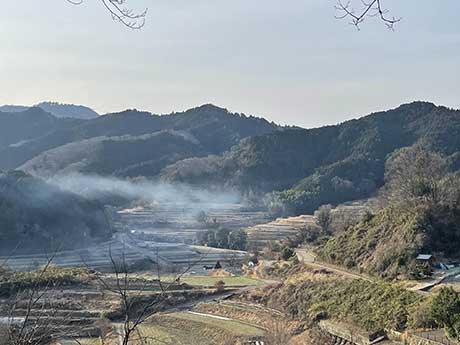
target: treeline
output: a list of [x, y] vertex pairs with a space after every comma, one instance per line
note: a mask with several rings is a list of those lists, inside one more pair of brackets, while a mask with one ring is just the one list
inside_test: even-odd
[[237, 250], [247, 250], [248, 240], [246, 231], [242, 229], [231, 230], [220, 227], [208, 229], [207, 231], [203, 232], [198, 235], [198, 241], [201, 245], [205, 245], [211, 247], [228, 249]]

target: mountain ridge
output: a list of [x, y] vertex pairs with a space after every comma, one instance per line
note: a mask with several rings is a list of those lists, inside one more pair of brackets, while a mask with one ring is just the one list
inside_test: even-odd
[[0, 112], [15, 113], [23, 112], [31, 108], [40, 108], [49, 113], [59, 118], [65, 118], [88, 119], [96, 118], [100, 115], [89, 107], [81, 105], [75, 104], [68, 104], [56, 102], [46, 101], [41, 102], [31, 106], [17, 105], [6, 105], [0, 106]]
[[[33, 159], [37, 162], [37, 157], [46, 152], [71, 143], [75, 143], [97, 137], [103, 137], [107, 139], [128, 135], [132, 137], [140, 137], [144, 135], [164, 131], [181, 131], [186, 132], [200, 142], [200, 152], [196, 152], [196, 156], [204, 156], [210, 154], [220, 154], [248, 136], [258, 135], [281, 129], [282, 128], [261, 118], [251, 117], [235, 113], [231, 113], [224, 109], [211, 105], [207, 105], [190, 109], [184, 112], [167, 115], [157, 115], [147, 112], [133, 109], [111, 114], [107, 114], [91, 120], [74, 120], [73, 124], [65, 127], [59, 126], [45, 135], [35, 138], [33, 142], [26, 142], [16, 147], [7, 146], [0, 149], [0, 169], [15, 169]], [[178, 153], [177, 158], [171, 160], [164, 157], [164, 161], [171, 163], [179, 158], [185, 158], [181, 152], [189, 152], [185, 144], [182, 148], [177, 148], [178, 152], [169, 152], [173, 156]], [[61, 124], [64, 119], [59, 119], [57, 123]], [[142, 147], [145, 152], [147, 147]], [[136, 155], [133, 151], [130, 155]], [[32, 170], [37, 172], [37, 168]]]
[[[244, 193], [269, 194], [273, 205], [283, 205], [284, 212], [291, 214], [310, 213], [320, 205], [326, 203], [337, 203], [368, 197], [384, 184], [384, 165], [389, 154], [398, 149], [423, 142], [429, 147], [446, 155], [460, 168], [460, 111], [417, 100], [386, 111], [375, 112], [363, 117], [328, 126], [310, 129], [281, 127], [262, 118], [235, 113], [211, 104], [205, 104], [182, 112], [160, 115], [133, 109], [101, 116], [92, 120], [79, 120], [65, 125], [58, 119], [59, 127], [29, 142], [0, 148], [0, 168], [14, 169], [20, 167], [33, 174], [48, 176], [71, 171], [74, 167], [78, 172], [129, 177], [145, 176], [166, 181], [202, 185], [216, 184], [238, 189]], [[97, 153], [82, 164], [79, 145], [88, 145], [87, 150]], [[180, 131], [197, 140], [194, 144], [176, 135]], [[145, 140], [144, 136], [153, 133], [163, 133]], [[128, 141], [119, 139], [128, 135]], [[100, 138], [88, 142], [92, 138]]]
[[387, 111], [376, 112], [366, 116], [341, 123], [337, 125], [308, 129], [287, 129], [245, 139], [224, 154], [210, 158], [192, 159], [177, 162], [163, 170], [161, 177], [167, 181], [199, 184], [212, 183], [229, 185], [248, 192], [275, 192], [274, 197], [287, 207], [290, 214], [312, 213], [319, 205], [326, 203], [337, 203], [370, 196], [383, 184], [384, 165], [388, 155], [397, 149], [422, 141], [435, 150], [440, 151], [458, 161], [458, 152], [460, 148], [460, 111], [438, 106], [428, 102], [412, 102]]

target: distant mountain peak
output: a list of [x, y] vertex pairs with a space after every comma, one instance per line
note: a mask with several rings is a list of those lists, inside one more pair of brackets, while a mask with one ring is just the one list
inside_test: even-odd
[[92, 109], [86, 106], [80, 105], [60, 103], [56, 102], [47, 101], [41, 102], [34, 106], [39, 107], [48, 112], [54, 115], [59, 118], [67, 118], [90, 119], [96, 118], [100, 115]]
[[228, 109], [220, 107], [210, 103], [207, 103], [191, 109], [187, 110], [187, 112], [192, 111], [215, 112], [229, 113]]
[[59, 103], [57, 102], [44, 101], [36, 104], [32, 106], [16, 105], [6, 105], [0, 106], [0, 112], [17, 113], [26, 111], [33, 108], [40, 108], [46, 112], [51, 114], [58, 118], [68, 118], [87, 119], [91, 119], [96, 118], [100, 115], [92, 109], [86, 106], [80, 105]]
[[436, 106], [434, 103], [426, 101], [412, 101], [414, 102], [405, 103], [400, 105], [398, 108], [419, 108], [428, 109], [433, 108], [437, 108], [437, 104]]
[[153, 115], [150, 112], [134, 108], [132, 109], [128, 109], [117, 112], [106, 114], [109, 115], [135, 115], [139, 114], [144, 115]]
[[12, 113], [21, 112], [26, 110], [30, 108], [27, 106], [17, 105], [13, 105], [10, 104], [6, 105], [0, 106], [0, 112]]

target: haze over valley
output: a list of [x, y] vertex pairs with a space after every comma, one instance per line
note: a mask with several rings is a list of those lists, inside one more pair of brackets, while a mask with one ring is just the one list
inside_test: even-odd
[[460, 2], [426, 0], [241, 1], [60, 0], [41, 1], [5, 1], [0, 12], [0, 76], [3, 88], [0, 94], [0, 345], [460, 345], [460, 113], [459, 92]]
[[[376, 320], [334, 302], [327, 317], [317, 325], [310, 311], [295, 311], [300, 305], [298, 301], [286, 299], [285, 295], [293, 286], [288, 277], [303, 274], [301, 295], [314, 292], [309, 308], [318, 308], [319, 288], [329, 291], [324, 298], [336, 299], [336, 289], [371, 289], [370, 303], [381, 288], [392, 291], [382, 303], [393, 303], [391, 298], [406, 298], [398, 309], [379, 308], [374, 317], [390, 312], [397, 318], [421, 307], [419, 294], [438, 285], [457, 285], [456, 260], [460, 259], [455, 249], [460, 242], [457, 229], [459, 191], [458, 187], [460, 111], [418, 101], [335, 125], [310, 129], [281, 126], [262, 118], [233, 113], [209, 103], [181, 113], [159, 115], [133, 110], [86, 119], [54, 115], [39, 107], [0, 111], [0, 165], [4, 171], [0, 176], [0, 249], [9, 289], [23, 289], [18, 274], [48, 274], [76, 289], [113, 289], [122, 294], [147, 289], [155, 296], [162, 289], [161, 280], [176, 274], [187, 283], [173, 289], [193, 289], [175, 296], [163, 291], [172, 305], [182, 305], [192, 313], [221, 314], [224, 306], [206, 303], [209, 292], [204, 284], [216, 284], [217, 301], [228, 296], [225, 286], [247, 310], [253, 298], [267, 300], [268, 315], [259, 323], [250, 321], [256, 329], [279, 312], [285, 313], [281, 322], [315, 322], [300, 336], [301, 341], [352, 341], [342, 333], [344, 322], [352, 322], [363, 336], [382, 327], [398, 330], [414, 327], [411, 322], [395, 323], [386, 317]], [[108, 321], [116, 323], [123, 311], [107, 306], [111, 299], [94, 295], [84, 309], [90, 314], [72, 326], [67, 319], [48, 318], [50, 331], [62, 321], [73, 335], [62, 338], [86, 339], [84, 332], [101, 336], [101, 330], [92, 320], [97, 320], [95, 306], [111, 311]], [[140, 311], [129, 311], [146, 321], [168, 307], [149, 300]], [[451, 267], [452, 272], [421, 265], [418, 258], [423, 253], [435, 253], [442, 267]], [[232, 336], [269, 342], [270, 334], [251, 331]], [[82, 283], [80, 275], [98, 271], [89, 283]], [[159, 278], [152, 283], [142, 275], [154, 271]], [[129, 278], [123, 287], [118, 279], [123, 271]], [[398, 281], [406, 287], [394, 287], [390, 281]], [[57, 303], [50, 295], [42, 303]], [[261, 290], [250, 288], [253, 284], [266, 286]], [[332, 286], [325, 273], [334, 275]], [[245, 323], [241, 315], [232, 311], [236, 318]], [[273, 280], [283, 281], [282, 285], [271, 285]], [[446, 330], [446, 337], [452, 337], [453, 331]], [[18, 318], [29, 316], [17, 311]]]

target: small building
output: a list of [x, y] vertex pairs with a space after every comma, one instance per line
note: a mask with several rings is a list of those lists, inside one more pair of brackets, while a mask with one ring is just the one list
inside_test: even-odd
[[435, 266], [436, 261], [435, 257], [431, 254], [420, 254], [416, 257], [416, 261], [419, 263], [427, 264], [432, 267]]

